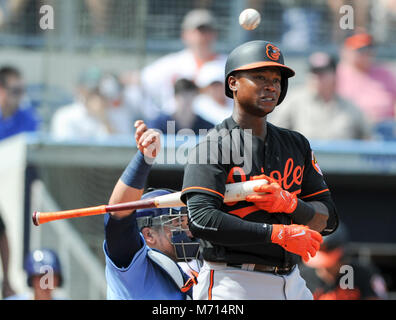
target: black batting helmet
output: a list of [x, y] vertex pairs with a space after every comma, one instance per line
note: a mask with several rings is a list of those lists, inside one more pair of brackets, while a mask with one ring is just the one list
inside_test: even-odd
[[243, 44], [234, 49], [229, 55], [226, 62], [225, 71], [225, 95], [233, 99], [233, 93], [230, 89], [228, 83], [228, 79], [231, 74], [237, 71], [247, 70], [271, 66], [280, 68], [282, 78], [281, 81], [281, 93], [277, 105], [281, 103], [286, 95], [288, 86], [288, 78], [292, 77], [296, 74], [290, 67], [285, 66], [283, 56], [279, 48], [275, 44], [265, 41], [259, 40], [255, 40]]

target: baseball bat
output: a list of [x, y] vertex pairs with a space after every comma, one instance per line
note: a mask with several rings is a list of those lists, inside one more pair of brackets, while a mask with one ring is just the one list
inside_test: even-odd
[[[32, 218], [34, 225], [38, 226], [45, 223], [56, 220], [104, 214], [110, 212], [148, 208], [159, 208], [182, 207], [186, 205], [180, 200], [181, 192], [177, 192], [159, 196], [153, 198], [140, 200], [112, 205], [102, 205], [91, 207], [76, 209], [62, 211], [48, 212], [33, 212]], [[228, 184], [227, 184], [225, 189], [224, 200], [225, 203], [236, 202], [245, 200], [246, 196], [251, 194], [255, 194], [254, 187], [260, 185], [269, 183], [264, 179]]]

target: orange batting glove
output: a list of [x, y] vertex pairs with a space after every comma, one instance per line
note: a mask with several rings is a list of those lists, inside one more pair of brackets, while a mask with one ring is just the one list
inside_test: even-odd
[[285, 250], [301, 256], [306, 263], [309, 259], [309, 256], [314, 257], [319, 249], [321, 244], [323, 241], [322, 236], [317, 232], [308, 228], [307, 226], [293, 224], [291, 225], [286, 225], [274, 224], [271, 236], [271, 241], [283, 247]]
[[259, 208], [268, 212], [272, 213], [277, 212], [292, 213], [296, 209], [298, 201], [296, 195], [292, 194], [285, 190], [280, 186], [276, 180], [263, 174], [263, 175], [256, 176], [252, 177], [252, 180], [265, 179], [269, 182], [265, 184], [254, 187], [254, 191], [258, 193], [267, 193], [263, 194], [250, 195], [246, 197], [246, 201], [252, 202]]

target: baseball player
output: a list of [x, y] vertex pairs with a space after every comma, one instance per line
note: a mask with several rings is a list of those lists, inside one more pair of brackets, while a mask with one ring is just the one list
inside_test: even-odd
[[34, 250], [27, 255], [24, 262], [24, 267], [27, 277], [27, 284], [33, 290], [27, 292], [7, 297], [6, 300], [53, 300], [64, 299], [54, 289], [61, 287], [63, 283], [63, 279], [61, 265], [60, 261], [56, 253], [52, 250], [43, 248], [41, 249]]
[[[295, 75], [294, 71], [285, 65], [282, 53], [275, 44], [264, 41], [252, 41], [243, 44], [232, 51], [227, 60], [225, 71], [225, 91], [227, 96], [234, 99], [233, 115], [218, 125], [191, 151], [188, 165], [185, 169], [182, 198], [188, 205], [189, 224], [192, 234], [201, 239], [204, 262], [198, 277], [198, 283], [194, 288], [194, 299], [312, 299], [312, 295], [299, 273], [297, 265], [302, 257], [305, 261], [316, 254], [323, 236], [334, 231], [338, 222], [336, 211], [327, 186], [307, 139], [299, 133], [276, 127], [266, 121], [266, 117], [286, 96], [289, 78]], [[256, 192], [262, 194], [247, 196], [246, 201], [230, 204], [223, 204], [225, 184], [263, 178], [269, 182], [255, 188]]]
[[[188, 230], [186, 208], [174, 208], [168, 209], [150, 208], [136, 210], [136, 212], [124, 211], [110, 213], [105, 216], [105, 232], [104, 251], [106, 258], [106, 278], [108, 286], [107, 295], [108, 299], [155, 300], [185, 300], [191, 297], [191, 289], [194, 279], [189, 277], [177, 263], [178, 260], [189, 264], [191, 259], [196, 259], [199, 253], [199, 242], [193, 239]], [[136, 131], [135, 138], [139, 150], [125, 170], [116, 185], [111, 196], [109, 203], [114, 204], [159, 196], [175, 192], [165, 189], [158, 189], [147, 193], [142, 196], [145, 184], [153, 162], [160, 149], [160, 137], [158, 132], [152, 129], [148, 129], [144, 122], [140, 120], [135, 123]], [[190, 273], [195, 274], [193, 268]]]
[[[177, 79], [183, 79], [194, 80], [198, 75], [200, 69], [206, 62], [216, 61], [224, 64], [225, 56], [215, 51], [215, 45], [217, 38], [216, 19], [211, 12], [205, 9], [193, 9], [184, 16], [181, 26], [181, 39], [185, 48], [179, 51], [168, 54], [164, 56], [143, 68], [141, 75], [141, 81], [143, 92], [149, 97], [146, 108], [150, 109], [151, 113], [158, 108], [151, 108], [149, 104], [159, 107], [160, 110], [168, 114], [175, 113], [174, 84]], [[146, 114], [150, 119], [153, 114]]]

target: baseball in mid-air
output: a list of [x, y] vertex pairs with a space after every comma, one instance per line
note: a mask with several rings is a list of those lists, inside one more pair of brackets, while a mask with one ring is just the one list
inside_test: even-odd
[[239, 17], [239, 23], [244, 29], [249, 30], [254, 30], [260, 24], [261, 18], [260, 14], [257, 10], [250, 8], [249, 8], [242, 11]]

